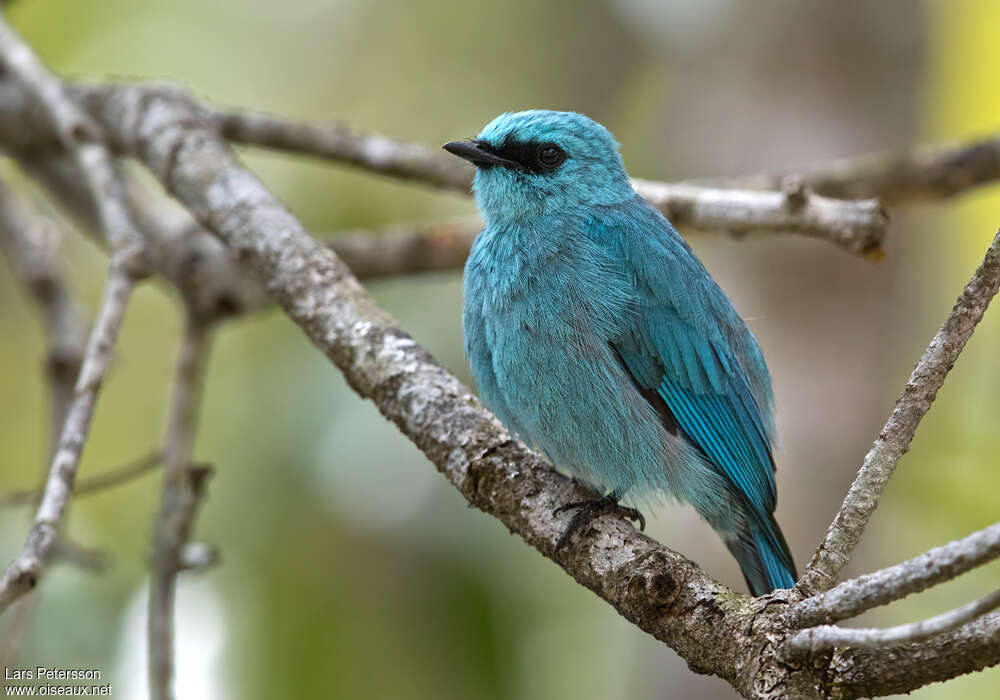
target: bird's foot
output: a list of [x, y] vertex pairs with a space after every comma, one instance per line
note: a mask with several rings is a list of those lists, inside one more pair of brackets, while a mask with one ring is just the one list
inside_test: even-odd
[[645, 518], [637, 509], [619, 504], [617, 495], [613, 493], [601, 498], [569, 503], [555, 509], [552, 515], [556, 515], [573, 510], [577, 511], [558, 540], [556, 546], [556, 551], [560, 551], [566, 547], [574, 535], [593, 520], [605, 514], [616, 514], [638, 523], [640, 531], [644, 531], [645, 525]]

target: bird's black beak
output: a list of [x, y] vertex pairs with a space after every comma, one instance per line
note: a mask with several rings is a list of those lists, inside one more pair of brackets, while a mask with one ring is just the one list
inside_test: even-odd
[[521, 170], [525, 169], [520, 163], [505, 158], [497, 154], [488, 145], [472, 140], [456, 141], [446, 143], [443, 147], [446, 151], [467, 161], [478, 167], [483, 166], [501, 166]]

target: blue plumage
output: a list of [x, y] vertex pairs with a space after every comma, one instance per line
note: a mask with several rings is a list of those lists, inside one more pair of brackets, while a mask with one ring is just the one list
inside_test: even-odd
[[690, 502], [720, 535], [738, 561], [754, 594], [794, 585], [795, 571], [789, 550], [774, 519], [773, 400], [766, 364], [751, 331], [672, 225], [632, 190], [614, 139], [606, 129], [583, 115], [565, 112], [533, 111], [500, 115], [474, 141], [448, 144], [446, 149], [478, 165], [474, 188], [477, 204], [487, 224], [474, 245], [465, 269], [463, 320], [466, 350], [482, 399], [512, 431], [543, 451], [557, 467], [601, 491], [645, 506], [668, 497]]

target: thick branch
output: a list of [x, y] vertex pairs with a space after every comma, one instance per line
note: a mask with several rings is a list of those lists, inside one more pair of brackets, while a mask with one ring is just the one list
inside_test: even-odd
[[22, 551], [7, 568], [0, 579], [0, 613], [16, 599], [36, 586], [57, 536], [63, 515], [70, 496], [83, 448], [89, 431], [98, 392], [105, 374], [134, 284], [129, 258], [117, 255], [113, 257], [102, 304], [89, 339], [84, 360], [49, 473], [44, 492], [32, 527]]
[[802, 630], [791, 637], [786, 644], [794, 650], [817, 652], [838, 647], [856, 647], [879, 648], [895, 646], [905, 643], [921, 641], [935, 635], [953, 630], [1000, 607], [1000, 589], [982, 598], [942, 614], [919, 621], [884, 629], [872, 628], [844, 628], [831, 625], [823, 625]]
[[951, 368], [968, 341], [1000, 284], [1000, 232], [998, 232], [979, 267], [959, 297], [953, 310], [922, 356], [886, 424], [864, 461], [825, 537], [799, 582], [806, 591], [823, 591], [832, 586], [858, 541], [902, 455], [906, 452], [920, 422], [930, 407]]
[[166, 434], [164, 456], [164, 473], [161, 503], [155, 526], [148, 615], [149, 674], [150, 692], [152, 700], [165, 700], [173, 697], [174, 645], [173, 624], [177, 574], [182, 568], [181, 553], [188, 540], [211, 471], [207, 466], [191, 464], [208, 348], [208, 329], [197, 319], [189, 317], [181, 347]]
[[669, 644], [696, 666], [739, 684], [744, 669], [742, 645], [749, 616], [760, 604], [726, 590], [685, 558], [657, 544], [620, 519], [605, 517], [595, 523], [569, 552], [557, 555], [554, 546], [566, 522], [551, 515], [554, 507], [586, 493], [516, 441], [479, 404], [475, 397], [397, 326], [394, 320], [377, 306], [342, 261], [307, 235], [301, 226], [249, 172], [238, 164], [210, 127], [200, 127], [198, 110], [175, 93], [159, 93], [131, 86], [91, 90], [88, 100], [90, 108], [121, 149], [131, 149], [193, 213], [228, 245], [304, 332], [342, 371], [353, 388], [372, 401], [413, 441], [474, 506], [490, 513], [647, 632]]
[[890, 603], [939, 583], [952, 579], [976, 567], [1000, 557], [1000, 522], [963, 538], [930, 550], [902, 563], [846, 581], [823, 593], [806, 599], [791, 608], [787, 615], [791, 626], [797, 628], [849, 619], [869, 609]]

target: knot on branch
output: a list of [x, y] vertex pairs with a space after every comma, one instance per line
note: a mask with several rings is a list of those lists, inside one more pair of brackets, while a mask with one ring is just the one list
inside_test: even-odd
[[662, 569], [668, 564], [655, 554], [641, 565], [640, 569], [630, 576], [627, 583], [627, 598], [633, 605], [652, 606], [664, 611], [670, 608], [677, 598], [681, 589], [681, 585], [673, 574]]
[[793, 212], [800, 210], [806, 205], [809, 194], [805, 179], [800, 174], [792, 174], [785, 177], [781, 184], [781, 189], [785, 199], [785, 204], [788, 209]]
[[50, 379], [71, 385], [76, 379], [83, 361], [83, 353], [79, 348], [59, 347], [53, 347], [46, 358], [45, 365], [45, 373]]
[[37, 586], [39, 563], [37, 559], [26, 563], [15, 572], [12, 578], [12, 587], [16, 589], [26, 590], [32, 590]]
[[203, 494], [209, 479], [214, 471], [213, 467], [209, 464], [205, 463], [196, 463], [187, 467], [184, 472], [184, 478], [185, 484], [195, 498], [200, 498]]

